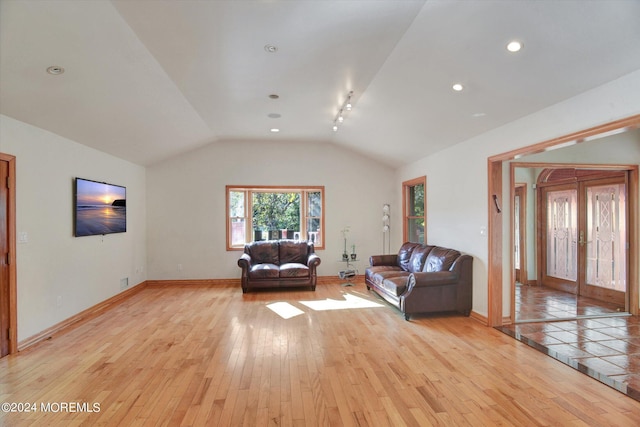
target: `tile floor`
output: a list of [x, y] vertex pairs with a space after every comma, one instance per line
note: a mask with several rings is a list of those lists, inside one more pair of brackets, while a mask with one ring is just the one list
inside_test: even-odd
[[581, 316], [597, 316], [623, 313], [626, 309], [615, 304], [607, 303], [584, 297], [578, 297], [575, 295], [541, 286], [518, 285], [516, 286], [515, 299], [516, 322], [529, 321], [571, 319]]
[[640, 401], [640, 317], [624, 315], [616, 306], [601, 306], [595, 301], [576, 297], [542, 287], [532, 286], [519, 286], [516, 296], [516, 307], [520, 307], [516, 323], [497, 328], [498, 329], [560, 361]]

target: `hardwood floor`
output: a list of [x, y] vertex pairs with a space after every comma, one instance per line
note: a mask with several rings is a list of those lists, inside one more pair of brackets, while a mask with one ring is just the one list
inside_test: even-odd
[[[194, 426], [424, 426], [537, 425], [640, 426], [640, 403], [494, 329], [459, 315], [419, 316], [407, 323], [400, 313], [367, 292], [363, 283], [349, 289], [337, 285], [318, 285], [316, 291], [242, 293], [239, 287], [175, 286], [150, 286], [103, 314], [14, 355], [0, 359], [0, 401], [36, 405], [32, 412], [0, 412], [0, 426], [135, 426], [139, 425]], [[277, 302], [279, 308], [297, 309], [298, 315], [285, 319], [268, 307]], [[300, 301], [326, 300], [331, 310], [314, 310]], [[367, 308], [343, 308], [360, 306], [363, 300], [381, 305]]]

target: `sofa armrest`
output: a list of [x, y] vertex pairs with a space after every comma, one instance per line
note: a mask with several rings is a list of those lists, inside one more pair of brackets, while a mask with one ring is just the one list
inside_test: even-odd
[[409, 276], [407, 286], [407, 293], [416, 288], [434, 286], [450, 285], [457, 284], [460, 279], [456, 273], [449, 271], [441, 271], [439, 272], [421, 272], [411, 273]]
[[374, 255], [370, 257], [370, 266], [378, 266], [385, 265], [393, 266], [397, 265], [397, 254], [387, 254], [385, 255]]
[[238, 259], [237, 263], [239, 267], [246, 271], [248, 271], [250, 268], [252, 264], [251, 260], [251, 256], [245, 253], [243, 253], [241, 257]]
[[319, 264], [320, 266], [321, 261], [320, 257], [317, 254], [313, 253], [308, 256], [307, 263], [307, 267], [315, 269]]

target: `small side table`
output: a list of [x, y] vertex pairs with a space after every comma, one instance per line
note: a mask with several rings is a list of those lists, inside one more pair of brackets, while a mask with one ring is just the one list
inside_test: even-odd
[[354, 266], [354, 263], [360, 261], [357, 259], [352, 259], [350, 258], [345, 260], [343, 259], [338, 262], [346, 263], [346, 269], [339, 272], [339, 277], [343, 280], [347, 281], [341, 285], [343, 286], [354, 286], [354, 284], [351, 280], [357, 275], [358, 271]]

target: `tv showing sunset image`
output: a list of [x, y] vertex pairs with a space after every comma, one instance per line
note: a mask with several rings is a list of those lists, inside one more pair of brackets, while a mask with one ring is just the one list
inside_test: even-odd
[[79, 178], [75, 179], [75, 237], [83, 236], [98, 235], [126, 232], [126, 188], [121, 186]]

